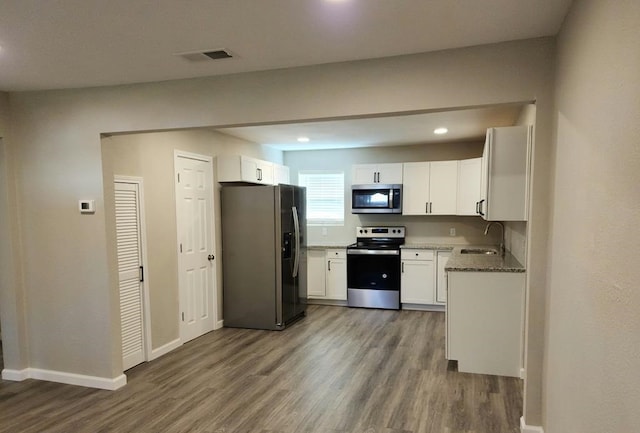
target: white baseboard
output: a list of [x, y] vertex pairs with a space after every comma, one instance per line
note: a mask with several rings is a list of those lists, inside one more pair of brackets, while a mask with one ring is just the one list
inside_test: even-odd
[[220, 328], [224, 327], [224, 320], [220, 320], [215, 324], [213, 329], [215, 330], [222, 329]]
[[529, 426], [525, 424], [524, 417], [520, 417], [520, 427], [521, 433], [544, 433], [544, 431], [542, 427], [538, 426]]
[[439, 312], [444, 312], [446, 307], [443, 305], [424, 305], [420, 304], [402, 303], [401, 306], [403, 310], [424, 311]]
[[105, 378], [94, 376], [90, 376], [64, 372], [31, 368], [21, 370], [11, 370], [5, 369], [1, 372], [3, 380], [22, 381], [28, 379], [34, 379], [74, 385], [107, 390], [115, 390], [120, 388], [127, 384], [126, 376], [123, 374], [115, 378]]
[[154, 360], [174, 350], [182, 345], [180, 338], [178, 338], [162, 346], [152, 350], [150, 356], [149, 361]]
[[7, 369], [3, 369], [1, 376], [3, 380], [16, 381], [21, 381], [25, 380], [29, 378], [29, 374], [28, 369], [18, 370]]

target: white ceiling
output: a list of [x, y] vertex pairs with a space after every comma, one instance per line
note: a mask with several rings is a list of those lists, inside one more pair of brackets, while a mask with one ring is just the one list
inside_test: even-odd
[[[511, 126], [516, 122], [523, 106], [519, 105], [501, 105], [501, 106], [452, 111], [384, 117], [310, 122], [225, 128], [217, 128], [220, 132], [253, 142], [268, 145], [284, 151], [309, 150], [419, 144], [479, 140], [484, 140], [487, 127]], [[435, 135], [434, 130], [439, 127], [445, 127], [450, 131], [445, 135]], [[309, 138], [309, 142], [301, 143], [296, 140], [301, 136]]]
[[[572, 0], [191, 0], [187, 1], [165, 0], [1, 0], [0, 5], [0, 91], [8, 91], [71, 88], [157, 81], [392, 56], [552, 35], [557, 33]], [[190, 62], [173, 54], [183, 52], [226, 48], [236, 54], [236, 58], [216, 61]]]
[[[0, 91], [20, 91], [101, 86], [197, 77], [400, 55], [552, 35], [557, 33], [572, 0], [188, 0], [58, 0], [0, 0]], [[521, 107], [502, 106], [489, 108], [377, 118], [225, 128], [221, 132], [284, 150], [295, 150], [414, 144], [482, 139], [487, 127], [512, 125]], [[232, 59], [191, 62], [175, 54], [226, 48], [235, 55]], [[450, 132], [444, 136], [435, 136], [432, 131], [438, 126], [447, 126]], [[302, 135], [310, 137], [310, 143], [297, 143], [296, 138]]]

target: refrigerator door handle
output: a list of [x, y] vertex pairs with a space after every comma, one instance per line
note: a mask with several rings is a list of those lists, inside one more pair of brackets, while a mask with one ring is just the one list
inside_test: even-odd
[[295, 246], [295, 250], [294, 263], [292, 275], [294, 278], [298, 276], [299, 265], [300, 259], [300, 228], [298, 214], [296, 206], [292, 206], [292, 210], [294, 225], [295, 238], [294, 242]]

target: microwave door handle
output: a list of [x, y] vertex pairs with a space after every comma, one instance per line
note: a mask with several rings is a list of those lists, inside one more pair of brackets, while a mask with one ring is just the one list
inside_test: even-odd
[[394, 193], [393, 189], [389, 189], [389, 208], [393, 209], [394, 207]]

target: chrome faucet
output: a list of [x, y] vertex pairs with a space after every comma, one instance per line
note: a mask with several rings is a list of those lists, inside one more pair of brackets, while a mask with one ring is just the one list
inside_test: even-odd
[[500, 255], [504, 257], [505, 253], [505, 229], [503, 223], [502, 223], [498, 221], [493, 221], [488, 223], [484, 231], [484, 232], [485, 237], [487, 235], [490, 228], [493, 224], [498, 224], [501, 229], [501, 238], [499, 247], [500, 253]]

